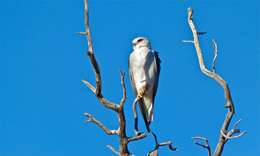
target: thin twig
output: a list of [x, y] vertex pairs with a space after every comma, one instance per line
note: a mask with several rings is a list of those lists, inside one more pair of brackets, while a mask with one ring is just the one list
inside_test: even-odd
[[197, 32], [197, 35], [203, 35], [207, 34], [207, 32]]
[[86, 32], [76, 32], [77, 35], [86, 36], [87, 35]]
[[141, 133], [140, 135], [136, 135], [132, 137], [128, 138], [128, 142], [136, 141], [142, 139], [146, 137], [148, 135], [145, 133]]
[[106, 127], [102, 122], [94, 118], [91, 114], [87, 113], [84, 113], [84, 114], [87, 118], [87, 120], [85, 120], [85, 123], [91, 122], [95, 124], [101, 128], [107, 135], [118, 135], [118, 130], [111, 130]]
[[[95, 94], [101, 104], [107, 108], [111, 109], [112, 110], [117, 111], [118, 109], [118, 108], [117, 104], [113, 103], [114, 102], [109, 101], [102, 96], [102, 93], [96, 94], [97, 92], [96, 93], [96, 88], [91, 84], [87, 81], [86, 80], [82, 80], [83, 83]], [[101, 83], [101, 79], [99, 82]]]
[[95, 95], [96, 89], [90, 82], [89, 82], [85, 80], [82, 80], [82, 81]]
[[218, 49], [216, 41], [215, 41], [213, 38], [212, 43], [213, 48], [214, 56], [212, 63], [212, 70], [215, 74], [216, 70], [216, 66], [218, 53]]
[[117, 110], [117, 105], [114, 103], [109, 101], [102, 96], [102, 83], [101, 78], [100, 69], [97, 62], [95, 57], [94, 55], [93, 46], [90, 29], [89, 24], [88, 4], [88, 0], [84, 0], [85, 4], [84, 10], [85, 14], [85, 34], [87, 35], [88, 45], [88, 56], [92, 65], [95, 74], [96, 80], [96, 88], [87, 81], [85, 80], [81, 81], [85, 84], [92, 90], [100, 102], [102, 104], [106, 107], [115, 111]]
[[244, 135], [245, 134], [247, 133], [244, 131], [240, 133], [239, 131], [239, 135], [233, 136], [232, 135], [232, 134], [236, 134], [231, 130], [231, 133], [228, 135], [226, 135], [221, 129], [220, 131], [223, 137], [225, 137], [225, 139], [229, 140], [233, 139], [237, 139]]
[[211, 156], [211, 149], [207, 138], [201, 136], [197, 136], [192, 138], [195, 144], [204, 148], [207, 149], [208, 153], [208, 156]]
[[194, 44], [194, 41], [192, 40], [182, 40], [183, 43], [190, 43]]
[[238, 124], [242, 121], [242, 119], [238, 119], [240, 120], [236, 121], [233, 127], [235, 129], [237, 129]]
[[171, 151], [175, 151], [178, 149], [171, 144], [174, 144], [170, 141], [165, 141], [167, 142], [157, 143], [156, 144], [156, 145], [154, 149], [148, 153], [148, 156], [158, 156], [158, 152], [159, 148], [164, 146], [168, 146], [168, 147]]
[[122, 71], [120, 71], [121, 85], [122, 86], [123, 94], [122, 98], [120, 102], [120, 106], [123, 107], [124, 107], [124, 105], [126, 101], [126, 94], [125, 79], [125, 73]]
[[89, 51], [90, 54], [93, 54], [93, 46], [91, 34], [89, 24], [89, 14], [88, 7], [89, 9], [88, 4], [88, 0], [84, 0], [84, 4], [85, 18], [85, 32], [87, 36]]
[[120, 156], [120, 153], [117, 151], [119, 150], [117, 150], [111, 145], [107, 145], [107, 149], [108, 148], [115, 154], [119, 156]]
[[134, 116], [134, 126], [135, 134], [137, 135], [139, 133], [138, 124], [138, 116], [136, 108], [138, 99], [138, 97], [136, 97], [132, 105], [132, 108]]

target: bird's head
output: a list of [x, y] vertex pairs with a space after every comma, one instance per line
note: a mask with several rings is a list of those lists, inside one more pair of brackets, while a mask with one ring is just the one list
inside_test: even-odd
[[150, 43], [148, 39], [144, 37], [139, 37], [135, 38], [132, 42], [133, 48], [134, 50], [139, 49], [143, 47], [150, 49]]

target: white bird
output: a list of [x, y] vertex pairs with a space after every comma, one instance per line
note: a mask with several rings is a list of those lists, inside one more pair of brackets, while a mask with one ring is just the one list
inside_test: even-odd
[[136, 97], [133, 107], [135, 122], [135, 129], [138, 133], [138, 120], [136, 110], [136, 103], [138, 100], [140, 110], [143, 116], [147, 131], [150, 132], [150, 124], [153, 119], [153, 113], [155, 96], [157, 91], [158, 84], [160, 71], [160, 60], [157, 52], [151, 49], [150, 43], [148, 39], [144, 37], [137, 37], [132, 41], [133, 47], [133, 51], [130, 55], [129, 60], [129, 73], [132, 86], [134, 92]]

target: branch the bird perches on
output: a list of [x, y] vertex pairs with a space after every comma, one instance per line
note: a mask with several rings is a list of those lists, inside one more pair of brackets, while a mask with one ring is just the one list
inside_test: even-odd
[[[119, 125], [118, 129], [114, 130], [111, 130], [105, 126], [102, 122], [98, 120], [92, 115], [88, 113], [83, 114], [88, 118], [85, 122], [86, 123], [92, 122], [102, 129], [107, 135], [117, 135], [119, 138], [119, 149], [117, 149], [110, 145], [106, 145], [114, 154], [122, 156], [130, 156], [131, 154], [128, 149], [128, 143], [135, 141], [137, 141], [146, 137], [147, 135], [146, 133], [142, 133], [131, 137], [128, 137], [126, 133], [126, 122], [124, 110], [124, 105], [126, 101], [125, 73], [121, 72], [120, 73], [121, 82], [123, 93], [123, 95], [119, 104], [109, 101], [103, 96], [102, 91], [102, 82], [100, 69], [94, 54], [94, 51], [89, 24], [89, 23], [88, 0], [84, 0], [85, 6], [84, 4], [85, 26], [85, 32], [80, 32], [77, 34], [84, 35], [87, 37], [88, 45], [88, 51], [87, 53], [93, 69], [95, 76], [95, 82], [96, 82], [95, 86], [86, 80], [82, 80], [82, 81], [94, 94], [102, 105], [108, 109], [112, 110], [113, 111], [117, 114], [118, 118]], [[156, 147], [153, 151], [148, 153], [148, 155], [154, 154], [153, 155], [153, 156], [157, 156], [159, 147], [168, 145], [170, 150], [176, 150], [176, 148], [172, 146], [172, 142], [168, 141], [163, 143], [158, 143], [156, 139]]]

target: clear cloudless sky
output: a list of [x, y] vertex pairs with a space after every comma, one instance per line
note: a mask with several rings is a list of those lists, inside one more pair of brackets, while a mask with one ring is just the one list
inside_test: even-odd
[[[198, 31], [207, 31], [206, 35], [199, 37], [206, 64], [210, 68], [213, 55], [210, 39], [214, 38], [218, 44], [219, 54], [217, 62], [217, 72], [223, 76], [230, 86], [236, 110], [232, 123], [241, 118], [243, 119], [239, 126], [242, 130], [246, 130], [248, 134], [239, 139], [230, 141], [226, 144], [223, 156], [260, 156], [260, 109], [259, 105], [260, 89], [260, 27], [259, 0], [242, 1], [234, 0], [111, 0], [89, 0], [90, 14], [90, 21], [95, 51], [102, 72], [104, 97], [116, 102], [120, 101], [122, 93], [120, 82], [119, 71], [124, 70], [128, 74], [128, 56], [132, 50], [131, 42], [134, 37], [145, 36], [151, 40], [152, 47], [159, 52], [162, 63], [158, 92], [156, 98], [154, 120], [152, 127], [157, 134], [159, 141], [172, 140], [180, 150], [176, 152], [170, 152], [165, 148], [160, 149], [160, 155], [189, 156], [193, 155], [200, 156], [206, 155], [206, 151], [192, 143], [191, 137], [198, 135], [207, 136], [213, 149], [218, 141], [219, 131], [227, 110], [223, 107], [225, 102], [222, 88], [216, 82], [202, 74], [199, 69], [197, 57], [193, 45], [188, 43], [182, 43], [183, 39], [191, 39], [192, 35], [187, 23], [187, 7], [192, 6], [194, 10], [194, 21], [197, 26]], [[102, 107], [89, 89], [80, 83], [83, 78], [94, 83], [94, 77], [91, 66], [85, 53], [87, 49], [86, 38], [75, 35], [77, 31], [84, 31], [83, 0], [13, 0], [0, 2], [0, 67], [1, 71], [0, 82], [0, 156], [95, 156], [114, 155], [105, 145], [110, 144], [117, 147], [117, 136], [106, 136], [96, 125], [82, 123], [85, 119], [84, 112], [91, 113], [111, 129], [117, 128], [117, 118], [115, 113]], [[125, 109], [127, 120], [128, 135], [133, 135], [133, 116], [131, 105], [134, 98], [128, 76], [126, 77], [127, 99]], [[129, 149], [137, 156], [142, 156], [153, 147], [151, 135], [144, 140], [129, 144]], [[140, 118], [141, 129], [145, 130], [143, 122]]]

